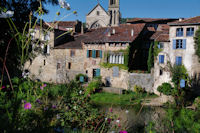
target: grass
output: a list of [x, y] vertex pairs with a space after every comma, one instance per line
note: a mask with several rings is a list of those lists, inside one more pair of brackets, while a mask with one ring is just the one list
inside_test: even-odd
[[143, 101], [145, 97], [146, 98], [153, 98], [158, 96], [154, 95], [151, 95], [147, 93], [139, 94], [137, 94], [133, 92], [132, 93], [119, 95], [119, 94], [108, 93], [102, 92], [103, 93], [98, 93], [91, 95], [91, 103], [97, 105], [112, 105], [129, 106], [134, 105], [139, 103]]

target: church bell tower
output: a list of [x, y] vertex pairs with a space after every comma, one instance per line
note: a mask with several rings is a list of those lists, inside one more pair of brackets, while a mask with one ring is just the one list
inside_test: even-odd
[[109, 4], [108, 11], [110, 15], [110, 26], [119, 26], [120, 22], [120, 18], [121, 14], [120, 15], [120, 10], [119, 6], [120, 6], [119, 0], [109, 0]]

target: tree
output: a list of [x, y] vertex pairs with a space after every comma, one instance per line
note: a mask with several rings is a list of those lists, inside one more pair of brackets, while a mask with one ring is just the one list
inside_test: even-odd
[[[29, 18], [31, 14], [33, 18], [32, 21], [36, 20], [32, 14], [36, 13], [40, 5], [40, 1], [36, 0], [1, 0], [0, 5], [0, 12], [3, 10], [9, 10], [14, 11], [14, 15], [12, 18], [12, 20], [16, 26], [16, 28], [20, 31], [18, 32], [22, 32], [27, 21], [28, 22], [29, 22]], [[0, 18], [0, 25], [4, 25], [1, 27], [0, 38], [0, 61], [2, 61], [4, 58], [8, 44], [10, 41], [10, 46], [7, 55], [6, 67], [7, 65], [10, 75], [13, 76], [21, 74], [21, 73], [18, 68], [19, 61], [18, 57], [20, 53], [19, 52], [17, 49], [18, 48], [14, 39], [11, 39], [13, 33], [12, 33], [8, 24], [7, 19], [4, 19]], [[49, 3], [54, 4], [52, 5], [58, 4], [58, 0], [41, 0], [41, 4], [43, 5]], [[48, 12], [43, 6], [42, 9], [43, 13], [48, 13]], [[0, 71], [1, 73], [2, 64], [1, 62], [0, 64]]]
[[154, 61], [153, 50], [153, 45], [152, 43], [149, 49], [149, 53], [147, 62], [148, 68], [148, 72], [150, 73], [151, 72], [151, 68], [152, 68], [154, 64], [153, 65]]

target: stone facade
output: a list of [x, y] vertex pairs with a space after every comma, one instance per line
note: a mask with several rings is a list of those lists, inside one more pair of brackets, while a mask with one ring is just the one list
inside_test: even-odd
[[[181, 59], [181, 64], [183, 64], [187, 70], [188, 73], [190, 78], [192, 78], [200, 73], [200, 63], [198, 62], [198, 58], [195, 54], [195, 48], [194, 37], [195, 33], [198, 28], [198, 25], [196, 24], [188, 24], [180, 25], [182, 24], [177, 25], [169, 24], [170, 25], [169, 32], [169, 42], [161, 42], [163, 45], [162, 51], [159, 54], [155, 61], [154, 66], [154, 92], [158, 94], [157, 89], [158, 86], [165, 82], [169, 82], [170, 84], [171, 79], [169, 71], [167, 64], [167, 62], [170, 62], [172, 65], [177, 64], [177, 58], [180, 57]], [[189, 28], [193, 28], [194, 30], [193, 34], [189, 36], [188, 34], [187, 36], [187, 29]], [[181, 47], [180, 45], [178, 48], [176, 40], [185, 40], [185, 44], [183, 44], [184, 42], [181, 43]], [[159, 62], [159, 57], [160, 55], [164, 55], [164, 62], [162, 63]], [[183, 35], [178, 36], [177, 34], [177, 30], [179, 29], [182, 29]]]
[[120, 22], [120, 16], [121, 16], [119, 8], [120, 5], [119, 0], [109, 0], [109, 7], [107, 12], [99, 3], [87, 14], [86, 19], [86, 25], [88, 29], [94, 29], [102, 27], [115, 26], [119, 26]]

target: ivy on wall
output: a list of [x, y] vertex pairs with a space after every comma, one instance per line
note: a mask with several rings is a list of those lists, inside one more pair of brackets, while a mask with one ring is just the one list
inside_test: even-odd
[[200, 26], [199, 29], [196, 31], [194, 39], [195, 43], [195, 54], [198, 56], [199, 60], [200, 63]]

